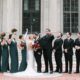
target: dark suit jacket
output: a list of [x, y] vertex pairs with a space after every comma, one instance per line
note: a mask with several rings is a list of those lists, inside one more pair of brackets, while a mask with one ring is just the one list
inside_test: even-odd
[[52, 35], [46, 35], [42, 37], [39, 41], [40, 45], [42, 48], [43, 49], [52, 49], [52, 42], [54, 38], [54, 36]]
[[[75, 46], [79, 46], [80, 48], [80, 40], [77, 38], [75, 41]], [[80, 49], [75, 51], [78, 53], [80, 53]]]
[[73, 53], [74, 41], [73, 39], [67, 40], [69, 39], [65, 39], [64, 41], [63, 48], [68, 50], [69, 55], [70, 54], [74, 54]]
[[54, 43], [54, 48], [56, 51], [57, 52], [62, 52], [62, 47], [63, 41], [60, 37], [60, 39], [56, 39]]

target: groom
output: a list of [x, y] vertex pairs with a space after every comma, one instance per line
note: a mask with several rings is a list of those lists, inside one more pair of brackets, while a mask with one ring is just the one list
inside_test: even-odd
[[45, 63], [45, 69], [44, 73], [48, 73], [48, 68], [50, 65], [50, 74], [54, 73], [53, 72], [53, 68], [52, 59], [52, 42], [54, 38], [54, 36], [52, 34], [50, 29], [48, 27], [46, 30], [46, 35], [42, 37], [39, 41], [40, 45], [41, 46], [43, 50], [43, 54]]
[[[36, 49], [38, 50], [34, 50], [34, 55], [37, 65], [37, 72], [40, 73], [41, 73], [41, 68], [42, 66], [41, 61], [42, 53], [42, 49], [40, 48]], [[34, 43], [38, 43], [38, 41], [40, 38], [39, 34], [35, 32], [34, 35], [34, 41], [35, 39]]]

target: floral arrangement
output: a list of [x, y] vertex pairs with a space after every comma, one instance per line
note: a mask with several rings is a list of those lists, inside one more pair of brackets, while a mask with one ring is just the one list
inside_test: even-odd
[[23, 47], [27, 46], [26, 45], [26, 43], [22, 42], [21, 42], [20, 46]]
[[32, 47], [34, 50], [40, 49], [41, 48], [39, 43], [37, 42], [33, 44]]

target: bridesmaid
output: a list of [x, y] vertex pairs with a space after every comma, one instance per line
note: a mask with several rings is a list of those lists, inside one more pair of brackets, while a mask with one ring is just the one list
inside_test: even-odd
[[26, 69], [27, 65], [26, 59], [27, 55], [26, 57], [27, 51], [26, 52], [27, 47], [26, 49], [26, 43], [22, 35], [19, 36], [20, 41], [19, 48], [21, 49], [22, 59], [20, 64], [19, 71], [24, 71]]
[[12, 29], [12, 34], [9, 35], [9, 40], [8, 41], [10, 52], [11, 63], [11, 67], [10, 72], [13, 73], [18, 72], [18, 52], [16, 39], [16, 35], [17, 29]]
[[6, 39], [6, 35], [7, 34], [3, 33], [1, 35], [2, 40], [1, 38], [1, 42], [2, 54], [2, 66], [1, 71], [3, 72], [7, 72], [9, 68], [9, 61], [8, 63], [9, 59], [9, 55], [8, 48], [8, 44]]

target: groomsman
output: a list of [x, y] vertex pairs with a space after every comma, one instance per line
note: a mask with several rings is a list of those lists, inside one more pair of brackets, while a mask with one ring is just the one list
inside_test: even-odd
[[[41, 62], [42, 50], [40, 47], [39, 49], [35, 50], [34, 51], [34, 55], [37, 65], [37, 72], [41, 73], [39, 72], [41, 72], [41, 68], [42, 66]], [[38, 41], [40, 37], [38, 33], [34, 33], [34, 41], [35, 39], [34, 43], [38, 43]]]
[[79, 73], [80, 69], [79, 71], [80, 67], [80, 31], [77, 35], [78, 37], [75, 41], [75, 45], [76, 53], [75, 51], [76, 59], [76, 72], [74, 73]]
[[71, 37], [71, 33], [69, 32], [66, 33], [67, 38], [64, 40], [64, 46], [63, 44], [64, 50], [65, 62], [65, 73], [68, 73], [68, 71], [70, 75], [72, 73], [72, 69], [73, 57], [73, 53], [74, 41]]
[[40, 46], [41, 46], [43, 50], [43, 54], [45, 63], [45, 69], [44, 73], [48, 73], [48, 67], [50, 67], [50, 73], [52, 74], [53, 73], [53, 69], [52, 58], [52, 42], [54, 38], [54, 37], [51, 32], [51, 30], [47, 28], [46, 31], [46, 35], [42, 37], [39, 41], [40, 42]]
[[54, 52], [56, 53], [54, 53], [56, 64], [56, 71], [55, 72], [63, 73], [62, 72], [62, 46], [63, 42], [62, 37], [62, 33], [59, 32], [57, 38], [54, 43]]

